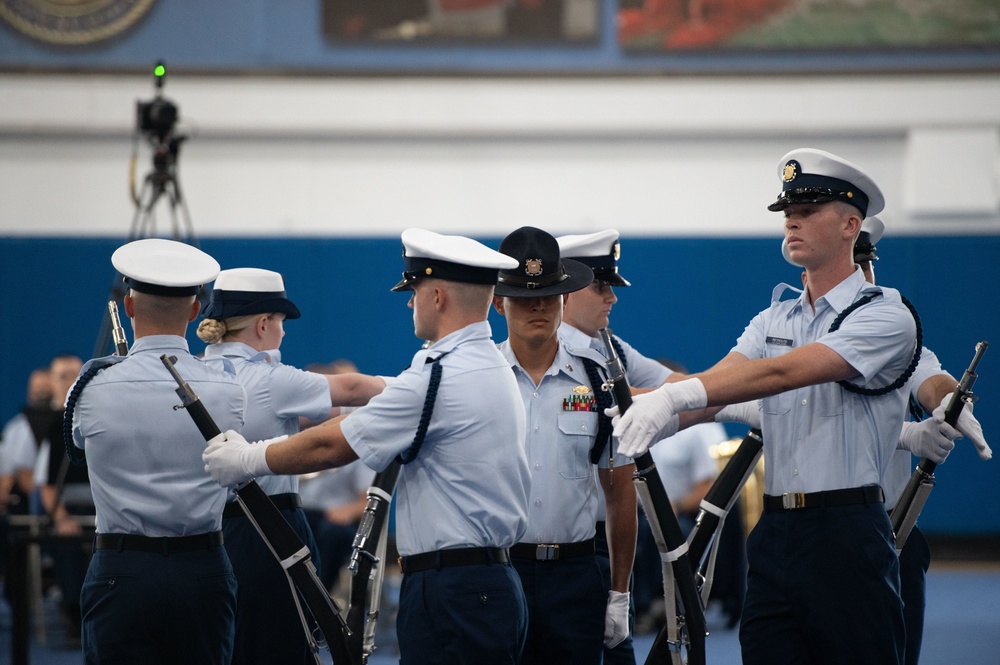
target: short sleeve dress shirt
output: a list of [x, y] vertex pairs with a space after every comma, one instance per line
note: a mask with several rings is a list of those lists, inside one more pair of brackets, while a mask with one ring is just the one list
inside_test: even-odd
[[[904, 388], [876, 398], [855, 394], [834, 383], [823, 383], [782, 393], [762, 399], [762, 429], [764, 436], [765, 494], [778, 495], [787, 492], [813, 492], [881, 483], [898, 441], [908, 393]], [[893, 383], [908, 367], [912, 359], [916, 336], [915, 321], [896, 290], [867, 284], [858, 267], [855, 272], [815, 302], [815, 313], [803, 291], [795, 300], [779, 300], [782, 291], [793, 288], [783, 284], [777, 288], [771, 306], [753, 318], [733, 349], [750, 359], [778, 357], [815, 341], [832, 349], [862, 375], [851, 382], [872, 389]], [[882, 294], [847, 317], [836, 332], [827, 332], [840, 313], [870, 291]]]
[[[247, 407], [245, 423], [241, 433], [247, 440], [253, 442], [299, 432], [299, 416], [321, 421], [331, 410], [330, 385], [325, 376], [282, 364], [279, 350], [259, 352], [245, 344], [237, 342], [209, 344], [205, 350], [205, 363], [222, 371], [227, 360], [232, 364], [238, 381], [243, 385], [247, 393]], [[298, 475], [258, 477], [257, 482], [268, 495], [298, 492]]]
[[458, 547], [508, 547], [521, 539], [527, 523], [527, 499], [530, 480], [524, 446], [525, 414], [511, 369], [492, 341], [489, 323], [482, 321], [455, 331], [415, 355], [411, 365], [365, 406], [357, 409], [340, 423], [348, 444], [370, 468], [381, 470], [414, 442], [430, 379], [432, 359], [441, 358], [442, 375], [426, 437], [416, 459], [401, 468], [396, 497], [397, 546], [402, 556]]
[[99, 533], [137, 534], [152, 537], [182, 536], [220, 530], [227, 490], [217, 484], [205, 470], [201, 455], [207, 443], [185, 409], [174, 409], [179, 403], [176, 383], [160, 359], [161, 355], [175, 356], [178, 373], [192, 388], [222, 431], [242, 429], [247, 395], [234, 376], [211, 368], [189, 354], [186, 339], [169, 334], [138, 338], [123, 361], [99, 371], [81, 393], [74, 412], [74, 443], [86, 453]]

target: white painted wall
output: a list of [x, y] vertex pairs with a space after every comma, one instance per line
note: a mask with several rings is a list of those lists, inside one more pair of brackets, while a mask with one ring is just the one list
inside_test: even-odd
[[[497, 236], [526, 223], [558, 233], [614, 226], [630, 235], [780, 235], [780, 217], [764, 208], [778, 194], [777, 161], [787, 150], [805, 146], [827, 149], [862, 165], [881, 185], [888, 201], [885, 217], [892, 233], [960, 235], [1000, 233], [1000, 75], [611, 78], [311, 78], [191, 77], [170, 79], [164, 93], [181, 107], [179, 131], [192, 136], [181, 148], [179, 177], [198, 235], [394, 235], [407, 226]], [[128, 184], [135, 100], [153, 97], [148, 76], [0, 74], [0, 235], [125, 235], [134, 219]], [[142, 141], [135, 170], [140, 179], [153, 168], [148, 146]], [[157, 234], [170, 234], [166, 206], [157, 206]]]

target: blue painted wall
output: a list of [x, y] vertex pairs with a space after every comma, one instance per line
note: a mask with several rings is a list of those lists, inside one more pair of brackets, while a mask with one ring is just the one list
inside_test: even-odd
[[[388, 292], [401, 272], [401, 248], [398, 240], [325, 238], [205, 238], [200, 245], [225, 267], [258, 266], [283, 272], [289, 292], [304, 314], [302, 318], [288, 323], [282, 350], [285, 361], [298, 366], [347, 357], [368, 373], [396, 374], [407, 364], [420, 343], [414, 337], [406, 295]], [[621, 271], [635, 286], [617, 291], [620, 299], [613, 313], [613, 328], [647, 355], [672, 357], [695, 371], [704, 369], [726, 354], [751, 317], [767, 306], [773, 285], [781, 281], [798, 283], [797, 271], [780, 259], [778, 239], [746, 238], [629, 238], [625, 240]], [[9, 419], [22, 401], [27, 376], [34, 367], [45, 365], [55, 351], [70, 351], [87, 358], [92, 355], [114, 276], [110, 256], [122, 238], [0, 238], [0, 301], [8, 347], [0, 369], [0, 418]], [[879, 245], [878, 281], [901, 289], [921, 313], [926, 343], [958, 377], [971, 359], [976, 342], [986, 339], [1000, 346], [1000, 237], [887, 237]], [[962, 443], [938, 472], [939, 484], [923, 514], [922, 525], [928, 532], [954, 534], [1000, 533], [1000, 461], [980, 462], [970, 444]], [[982, 399], [975, 411], [994, 447], [1000, 452], [1000, 348], [988, 350], [975, 389]], [[491, 319], [496, 340], [506, 338], [505, 322], [494, 314]], [[204, 348], [190, 327], [189, 341], [196, 352]], [[480, 238], [495, 248], [500, 238]]]

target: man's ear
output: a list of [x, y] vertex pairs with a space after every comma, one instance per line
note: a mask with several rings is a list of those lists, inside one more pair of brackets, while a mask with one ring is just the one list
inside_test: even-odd
[[196, 299], [192, 304], [191, 309], [189, 316], [188, 323], [193, 322], [197, 318], [201, 308], [201, 302]]
[[497, 296], [493, 296], [493, 305], [498, 314], [505, 315], [503, 304], [503, 297]]
[[856, 239], [861, 230], [862, 220], [860, 213], [851, 213], [845, 220], [845, 234], [855, 239]]
[[127, 318], [134, 318], [134, 304], [133, 299], [131, 295], [124, 295], [124, 308]]

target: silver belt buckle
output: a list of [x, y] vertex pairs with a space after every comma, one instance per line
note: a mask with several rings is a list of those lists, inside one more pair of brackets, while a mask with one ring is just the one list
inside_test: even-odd
[[559, 557], [559, 545], [536, 545], [536, 560], [542, 561], [557, 560]]
[[785, 509], [796, 509], [805, 507], [805, 494], [800, 492], [789, 492], [782, 495], [782, 507]]

